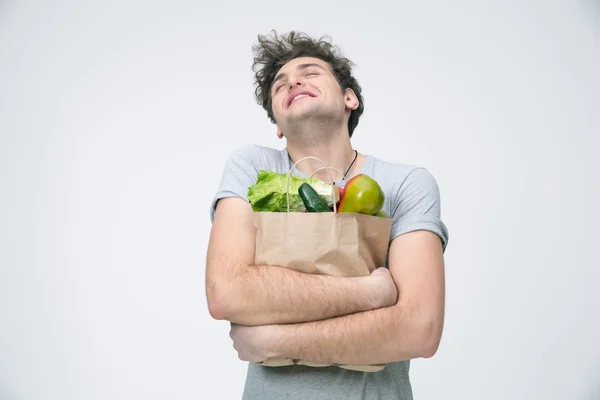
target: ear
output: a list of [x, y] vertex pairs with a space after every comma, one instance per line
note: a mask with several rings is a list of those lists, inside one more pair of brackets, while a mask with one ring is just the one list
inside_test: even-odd
[[280, 139], [282, 139], [284, 136], [279, 127], [278, 125], [277, 128], [277, 137]]
[[346, 90], [345, 88], [345, 95], [344, 97], [346, 109], [355, 110], [357, 109], [359, 105], [359, 101], [355, 93], [351, 88], [347, 88]]

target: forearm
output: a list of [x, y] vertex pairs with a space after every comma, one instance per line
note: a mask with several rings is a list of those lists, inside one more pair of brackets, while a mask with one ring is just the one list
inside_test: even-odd
[[430, 357], [436, 352], [441, 332], [441, 324], [433, 319], [420, 317], [406, 306], [397, 305], [392, 307], [388, 307], [327, 320], [297, 324], [276, 326], [271, 337], [269, 350], [271, 357], [280, 357], [305, 360], [318, 363], [363, 365], [368, 364], [376, 364], [407, 360], [419, 357]]
[[286, 324], [320, 320], [383, 307], [383, 297], [371, 276], [353, 277], [339, 277], [302, 273], [282, 267], [262, 266], [240, 266], [229, 275], [228, 279], [222, 281], [220, 293], [222, 308], [220, 318], [244, 325]]

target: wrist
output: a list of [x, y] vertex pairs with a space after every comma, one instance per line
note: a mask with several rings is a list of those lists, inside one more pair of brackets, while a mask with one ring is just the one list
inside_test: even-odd
[[285, 357], [285, 352], [283, 344], [285, 343], [285, 335], [286, 325], [266, 325], [262, 336], [264, 341], [264, 346], [266, 357], [270, 359], [275, 358]]
[[369, 303], [368, 305], [371, 310], [381, 308], [385, 306], [385, 297], [381, 285], [379, 281], [376, 277], [371, 276], [365, 277], [367, 288], [367, 296]]

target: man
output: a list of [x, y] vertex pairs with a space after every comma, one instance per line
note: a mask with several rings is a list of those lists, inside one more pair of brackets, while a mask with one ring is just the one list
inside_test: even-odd
[[[440, 195], [434, 177], [424, 168], [385, 161], [358, 152], [351, 146], [351, 138], [363, 109], [361, 89], [351, 72], [351, 62], [340, 55], [330, 43], [293, 32], [285, 36], [260, 37], [255, 49], [256, 96], [277, 128], [277, 137], [286, 139], [286, 147], [281, 150], [255, 145], [236, 150], [227, 161], [220, 186], [211, 207], [212, 228], [207, 256], [206, 287], [209, 311], [214, 319], [231, 321], [231, 337], [240, 359], [250, 362], [244, 391], [244, 399], [412, 399], [412, 391], [409, 376], [410, 359], [431, 357], [437, 352], [443, 328], [445, 291], [443, 255], [449, 234], [440, 217]], [[384, 211], [393, 219], [387, 265], [377, 269], [369, 276], [356, 278], [306, 274], [276, 266], [254, 265], [255, 231], [252, 222], [252, 209], [247, 200], [247, 188], [256, 181], [258, 170], [264, 169], [286, 174], [295, 162], [306, 156], [314, 156], [345, 174], [335, 176], [336, 184], [341, 186], [353, 176], [363, 172], [378, 181], [385, 193]], [[311, 367], [305, 366], [265, 367], [255, 363], [273, 357], [291, 358], [331, 364], [387, 364], [383, 371], [361, 372], [334, 367]], [[303, 177], [310, 176], [322, 164], [302, 162], [294, 173]], [[315, 177], [329, 182], [328, 171], [321, 171]]]

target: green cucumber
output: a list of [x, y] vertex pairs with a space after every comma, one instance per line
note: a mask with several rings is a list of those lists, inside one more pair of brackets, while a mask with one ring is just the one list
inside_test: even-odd
[[299, 187], [298, 192], [308, 212], [330, 212], [331, 210], [327, 204], [310, 184], [304, 183]]

